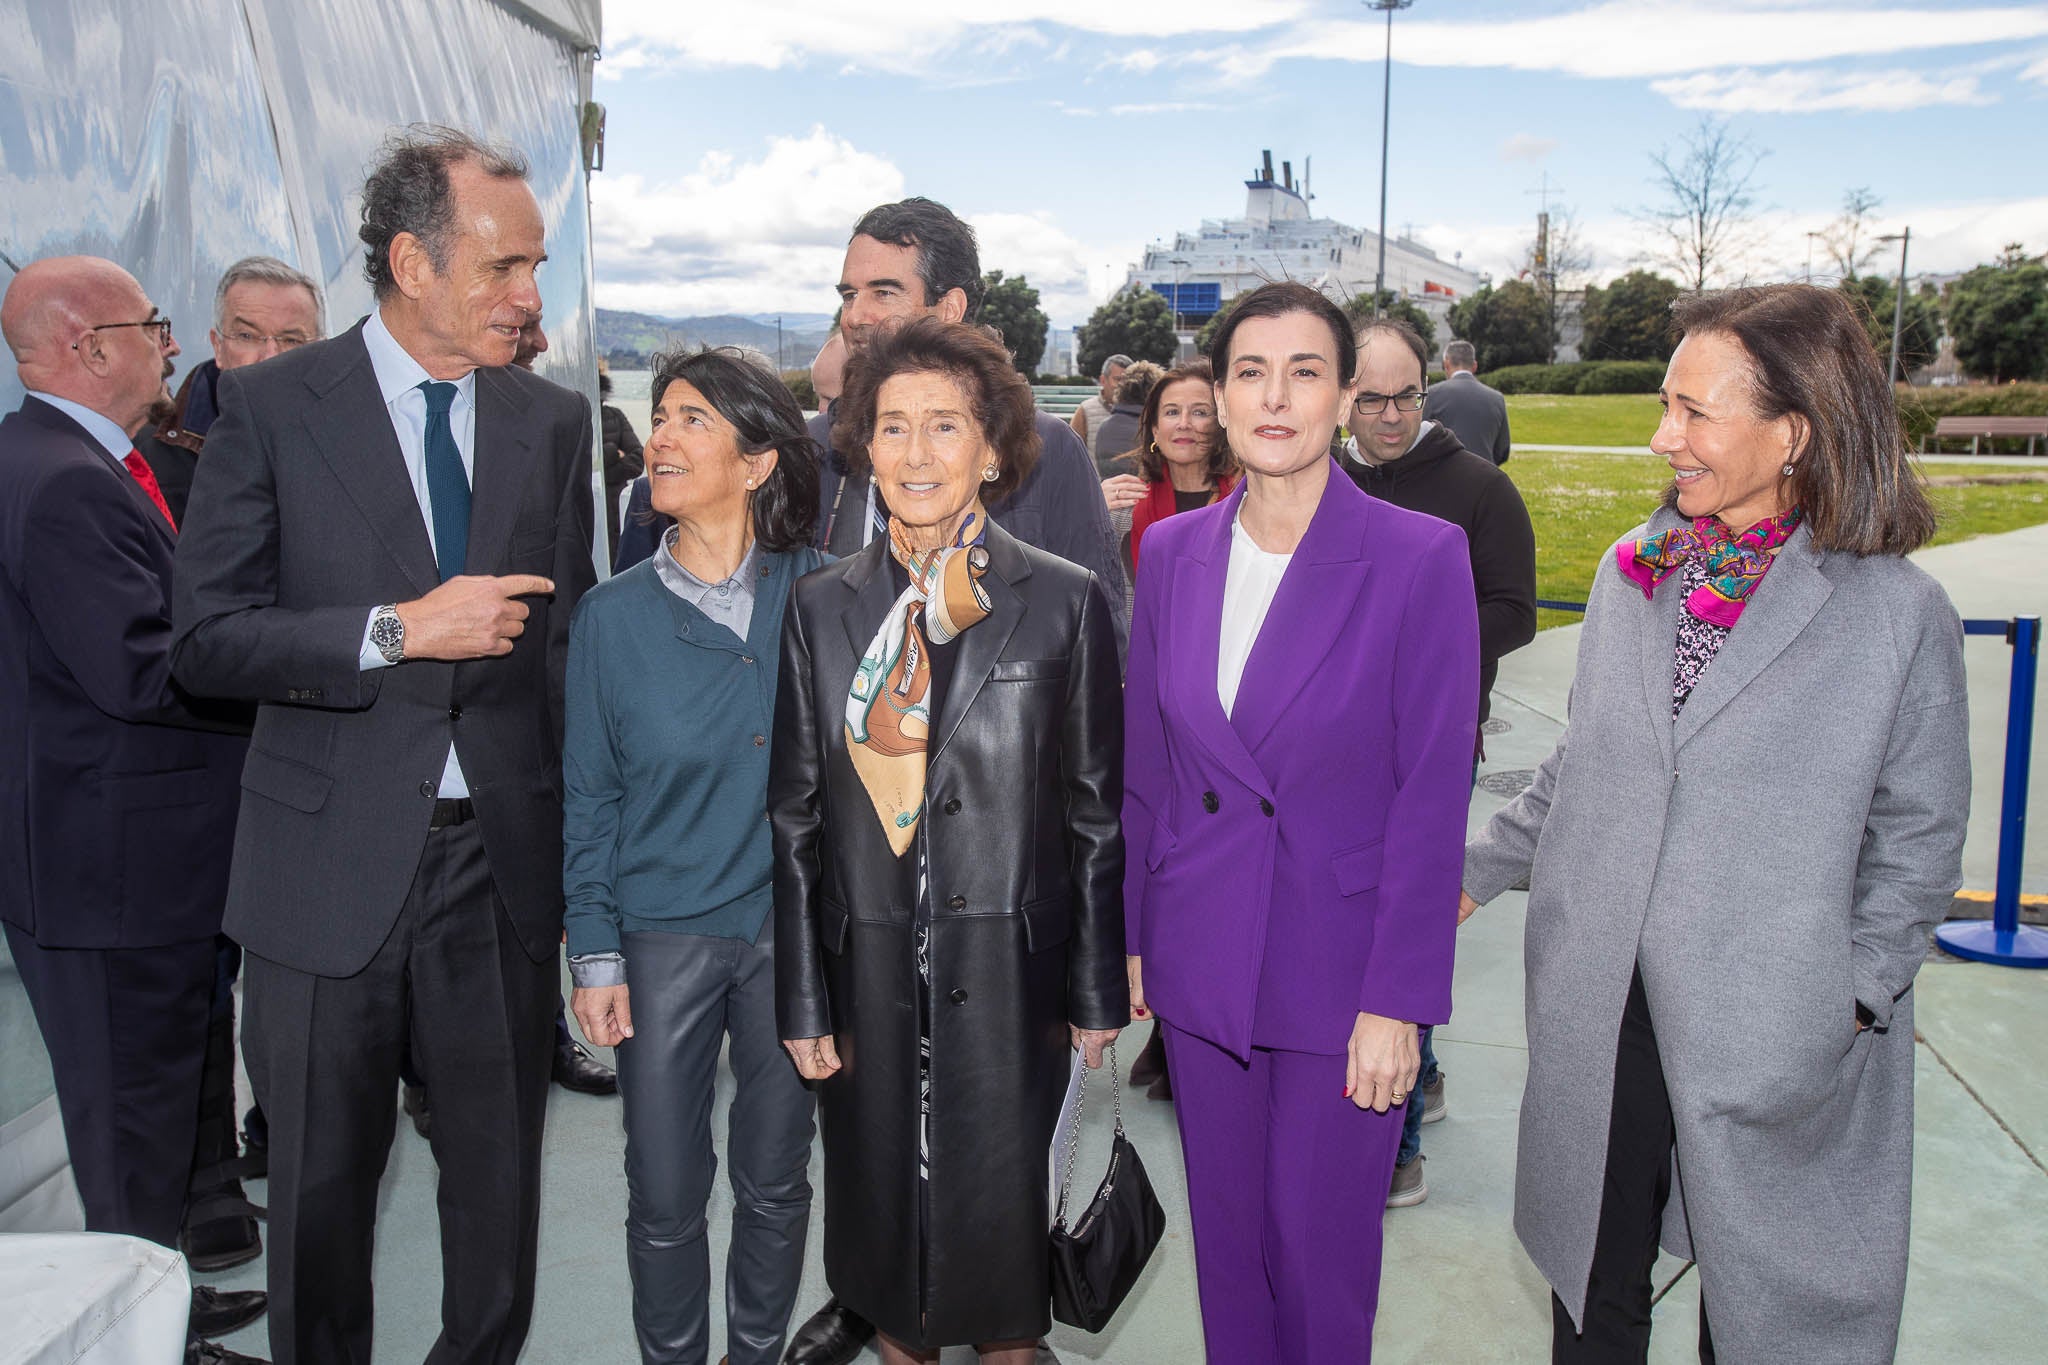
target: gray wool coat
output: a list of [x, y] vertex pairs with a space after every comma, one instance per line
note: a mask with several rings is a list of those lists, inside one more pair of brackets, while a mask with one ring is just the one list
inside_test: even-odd
[[[1674, 724], [1670, 709], [1681, 574], [1669, 574], [1650, 601], [1604, 557], [1583, 626], [1567, 730], [1526, 791], [1468, 844], [1463, 886], [1482, 905], [1529, 874], [1526, 938], [1528, 1078], [1520, 1114], [1515, 1226], [1532, 1259], [1581, 1325], [1600, 1206], [1619, 1024], [1635, 967], [1642, 972], [1676, 1125], [1675, 1181], [1662, 1235], [1665, 1248], [1695, 1261], [1721, 1361], [1864, 1365], [1893, 1358], [1906, 1274], [1913, 1132], [1912, 984], [1928, 939], [1958, 886], [1970, 788], [1961, 622], [1938, 583], [1902, 558], [1816, 551], [1804, 526], [1788, 540]], [[1855, 1030], [1858, 1002], [1876, 1018], [1873, 1029]], [[1663, 508], [1646, 530], [1682, 524]]]

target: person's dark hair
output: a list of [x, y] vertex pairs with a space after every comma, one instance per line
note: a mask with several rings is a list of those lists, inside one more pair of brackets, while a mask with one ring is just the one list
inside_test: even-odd
[[[1199, 357], [1165, 372], [1148, 394], [1139, 425], [1138, 446], [1121, 457], [1137, 475], [1149, 484], [1165, 481], [1168, 476], [1165, 456], [1157, 445], [1155, 431], [1166, 391], [1173, 385], [1185, 381], [1197, 381], [1210, 391], [1210, 400], [1213, 406], [1213, 370], [1209, 361]], [[1204, 467], [1204, 474], [1212, 488], [1236, 468], [1236, 460], [1220, 427], [1213, 434]]]
[[654, 357], [651, 389], [654, 405], [659, 406], [669, 385], [680, 380], [694, 387], [717, 413], [736, 428], [740, 453], [755, 456], [773, 448], [779, 453], [775, 468], [752, 494], [750, 505], [756, 542], [770, 552], [788, 552], [810, 545], [818, 513], [821, 449], [807, 434], [802, 412], [780, 377], [751, 361], [737, 347], [708, 347], [696, 350], [664, 353]]
[[1475, 346], [1468, 340], [1452, 340], [1446, 344], [1443, 350], [1443, 359], [1446, 370], [1477, 370], [1477, 355]]
[[611, 378], [608, 373], [600, 372], [598, 379], [599, 392], [601, 399], [607, 399], [611, 396], [613, 387]]
[[879, 334], [848, 364], [846, 388], [833, 415], [832, 443], [854, 473], [868, 473], [880, 391], [888, 379], [907, 374], [942, 374], [962, 385], [985, 441], [998, 460], [999, 476], [981, 489], [984, 504], [996, 505], [1017, 488], [1034, 467], [1041, 452], [1032, 391], [1002, 343], [989, 328], [925, 317]]
[[1128, 366], [1119, 380], [1115, 394], [1115, 406], [1132, 405], [1143, 406], [1166, 371], [1160, 366], [1150, 361], [1139, 361]]
[[1357, 377], [1357, 350], [1353, 327], [1340, 308], [1318, 290], [1294, 280], [1266, 283], [1236, 299], [1218, 327], [1210, 348], [1209, 359], [1218, 378], [1228, 376], [1231, 344], [1236, 330], [1243, 322], [1257, 318], [1274, 318], [1298, 312], [1311, 314], [1325, 322], [1334, 337], [1339, 384], [1348, 387]]
[[1734, 340], [1747, 354], [1752, 411], [1766, 421], [1794, 414], [1804, 421], [1808, 434], [1791, 479], [1793, 502], [1800, 507], [1816, 548], [1858, 554], [1905, 554], [1928, 542], [1936, 530], [1936, 514], [1908, 450], [1894, 392], [1882, 361], [1845, 293], [1803, 284], [1779, 284], [1682, 295], [1671, 306], [1679, 337], [1714, 333]]
[[1358, 327], [1357, 340], [1361, 349], [1370, 344], [1370, 338], [1377, 334], [1391, 336], [1397, 339], [1413, 353], [1418, 363], [1421, 387], [1427, 388], [1429, 365], [1428, 348], [1419, 332], [1407, 321], [1389, 315], [1367, 320]]
[[974, 230], [947, 207], [927, 198], [915, 197], [873, 208], [856, 223], [851, 236], [866, 236], [889, 245], [918, 249], [918, 272], [924, 288], [926, 306], [933, 306], [954, 287], [962, 290], [966, 298], [965, 321], [972, 322], [979, 318], [985, 289]]
[[379, 302], [396, 294], [397, 286], [390, 264], [390, 247], [399, 233], [410, 233], [420, 241], [437, 272], [447, 269], [454, 225], [455, 201], [449, 173], [454, 166], [473, 161], [488, 177], [525, 180], [529, 173], [528, 162], [517, 150], [484, 142], [462, 130], [431, 124], [413, 124], [388, 136], [364, 185], [359, 236], [366, 249], [364, 274]]

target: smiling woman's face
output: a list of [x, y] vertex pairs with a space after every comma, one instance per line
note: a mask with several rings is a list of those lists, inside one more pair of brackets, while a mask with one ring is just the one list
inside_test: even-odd
[[1201, 465], [1207, 461], [1217, 428], [1213, 385], [1198, 379], [1178, 379], [1167, 386], [1159, 402], [1157, 419], [1150, 436], [1165, 460], [1174, 465]]
[[1688, 519], [1714, 515], [1735, 533], [1789, 509], [1791, 483], [1782, 470], [1798, 458], [1805, 431], [1798, 417], [1760, 418], [1753, 411], [1751, 359], [1738, 340], [1707, 331], [1687, 335], [1673, 353], [1659, 397], [1665, 411], [1650, 446], [1672, 466], [1677, 510]]
[[876, 399], [876, 422], [870, 448], [874, 479], [891, 513], [902, 523], [917, 549], [949, 544], [960, 520], [977, 496], [992, 457], [965, 384], [945, 373], [912, 372], [893, 375], [880, 385]]
[[1283, 478], [1326, 458], [1337, 426], [1352, 400], [1354, 389], [1339, 372], [1337, 341], [1324, 319], [1306, 312], [1289, 312], [1276, 317], [1247, 319], [1236, 328], [1226, 369], [1218, 386], [1218, 420], [1224, 425], [1231, 450], [1250, 473]]

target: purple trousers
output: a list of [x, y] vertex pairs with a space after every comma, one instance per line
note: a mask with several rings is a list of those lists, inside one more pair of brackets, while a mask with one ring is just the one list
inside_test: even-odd
[[1207, 1359], [1213, 1365], [1357, 1365], [1369, 1361], [1381, 1270], [1382, 1219], [1402, 1130], [1402, 1109], [1379, 1115], [1344, 1098], [1346, 1056], [1254, 1049], [1249, 1065], [1193, 1034], [1165, 1025], [1165, 1037], [1186, 1170]]

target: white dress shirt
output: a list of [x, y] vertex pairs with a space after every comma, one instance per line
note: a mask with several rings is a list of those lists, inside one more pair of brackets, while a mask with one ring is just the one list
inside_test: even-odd
[[1223, 596], [1217, 679], [1218, 696], [1227, 718], [1232, 715], [1245, 668], [1293, 554], [1263, 551], [1243, 528], [1240, 519], [1233, 518], [1230, 554]]
[[[392, 335], [377, 312], [370, 314], [361, 333], [410, 479], [429, 542], [433, 547], [435, 531], [425, 467], [426, 395], [418, 386], [432, 378]], [[475, 375], [473, 370], [453, 382], [457, 390], [449, 412], [450, 427], [468, 478], [474, 488]], [[438, 791], [441, 798], [465, 798], [470, 793], [451, 741]], [[369, 635], [375, 609], [366, 620], [358, 664], [365, 670], [389, 666]]]

